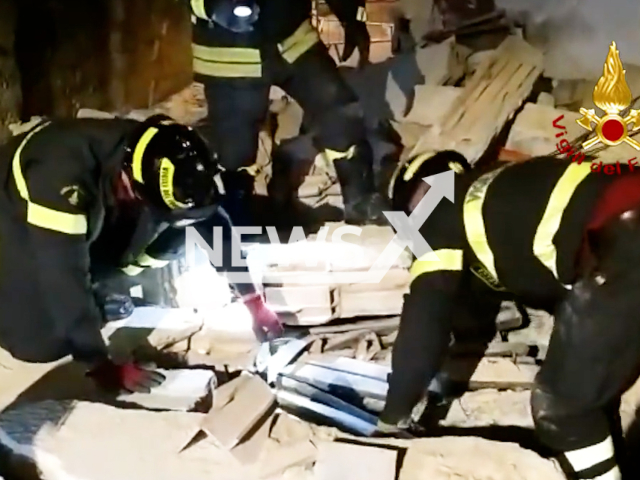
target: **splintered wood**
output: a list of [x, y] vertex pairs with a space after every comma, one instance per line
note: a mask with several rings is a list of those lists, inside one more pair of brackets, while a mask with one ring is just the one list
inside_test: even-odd
[[494, 53], [483, 60], [447, 113], [443, 115], [441, 123], [435, 125], [423, 135], [410, 153], [409, 158], [425, 153], [451, 149], [459, 151], [473, 164], [480, 158], [495, 137], [532, 91], [534, 83], [542, 72], [543, 54], [520, 38], [514, 36], [506, 39]]

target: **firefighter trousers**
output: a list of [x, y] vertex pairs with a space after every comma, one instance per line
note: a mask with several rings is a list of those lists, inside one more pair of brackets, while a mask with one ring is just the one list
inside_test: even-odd
[[640, 263], [640, 224], [636, 213], [634, 221], [618, 220], [596, 236], [596, 263], [571, 289], [556, 310], [554, 327], [545, 361], [538, 375], [532, 395], [532, 409], [537, 432], [541, 441], [558, 455], [559, 462], [569, 478], [618, 480], [625, 470], [619, 409], [621, 395], [636, 381], [640, 373], [640, 322], [638, 316], [640, 309], [640, 271], [637, 267]]
[[263, 76], [259, 78], [208, 77], [204, 86], [209, 112], [207, 123], [200, 131], [217, 149], [222, 166], [229, 171], [253, 165], [259, 146], [259, 134], [268, 113], [270, 87], [276, 84], [297, 101], [311, 120], [316, 146], [320, 151], [329, 150], [343, 153], [354, 146], [366, 141], [365, 125], [357, 97], [342, 77], [324, 43], [318, 42], [292, 63], [288, 63], [276, 52], [263, 54]]

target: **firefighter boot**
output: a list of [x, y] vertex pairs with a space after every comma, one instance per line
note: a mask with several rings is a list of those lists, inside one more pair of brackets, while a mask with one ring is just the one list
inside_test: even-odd
[[224, 198], [222, 202], [222, 206], [229, 216], [234, 226], [252, 226], [256, 225], [253, 213], [253, 206], [251, 201], [254, 189], [254, 177], [248, 172], [244, 170], [236, 171], [225, 171], [221, 173], [222, 182], [224, 186], [225, 194]]
[[296, 201], [298, 189], [304, 182], [306, 176], [313, 165], [313, 161], [317, 153], [311, 138], [306, 138], [301, 136], [290, 140], [285, 140], [272, 151], [272, 176], [266, 189], [275, 211], [296, 214]]
[[353, 156], [347, 159], [337, 159], [333, 161], [340, 185], [344, 204], [345, 222], [349, 224], [360, 225], [372, 224], [377, 225], [388, 225], [388, 221], [382, 211], [391, 211], [391, 208], [380, 193], [376, 191], [372, 165], [373, 154], [368, 142], [357, 146]]

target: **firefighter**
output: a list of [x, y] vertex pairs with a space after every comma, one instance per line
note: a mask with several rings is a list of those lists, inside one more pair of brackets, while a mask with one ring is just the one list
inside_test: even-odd
[[[213, 188], [213, 201], [198, 204], [188, 208], [156, 196], [155, 203], [141, 202], [140, 195], [134, 195], [135, 190], [143, 191], [145, 184], [133, 177], [133, 189], [118, 189], [115, 205], [107, 211], [101, 232], [91, 246], [91, 270], [96, 296], [103, 309], [118, 313], [113, 304], [120, 305], [124, 317], [129, 315], [133, 304], [127, 295], [113, 295], [114, 290], [128, 293], [131, 287], [138, 284], [139, 274], [149, 268], [162, 268], [185, 254], [185, 228], [192, 225], [205, 243], [204, 247], [213, 248], [216, 240], [221, 241], [222, 263], [214, 265], [230, 277], [230, 283], [252, 315], [254, 330], [260, 341], [282, 334], [282, 328], [277, 315], [269, 308], [253, 282], [245, 262], [235, 265], [233, 257], [236, 252], [241, 252], [240, 239], [234, 229], [227, 213], [220, 205], [222, 197], [215, 180], [220, 171], [217, 162], [217, 154], [213, 153], [213, 167], [202, 171], [205, 176], [201, 178], [194, 171], [185, 170], [182, 175], [180, 187], [198, 191]], [[150, 133], [156, 132], [158, 122], [172, 122], [168, 116], [156, 115], [145, 122], [138, 131], [140, 145], [146, 145], [142, 154], [142, 161], [151, 164], [158, 158], [162, 158], [169, 147], [160, 141], [145, 144]], [[179, 156], [178, 170], [192, 163], [194, 170], [198, 168], [200, 159], [211, 155], [200, 136], [191, 130], [180, 127], [194, 137], [192, 142], [197, 148], [191, 157]], [[222, 235], [214, 240], [216, 228]], [[109, 320], [119, 318], [113, 315]]]
[[[228, 210], [235, 223], [251, 224], [246, 199], [253, 192], [256, 154], [258, 149], [259, 132], [268, 112], [270, 87], [274, 85], [281, 87], [299, 103], [314, 124], [314, 141], [327, 160], [333, 162], [341, 184], [345, 207], [345, 220], [351, 224], [385, 223], [386, 200], [376, 191], [372, 168], [373, 155], [366, 136], [363, 114], [356, 95], [344, 81], [328, 51], [311, 22], [311, 0], [290, 1], [286, 0], [190, 0], [193, 26], [193, 68], [196, 80], [203, 83], [209, 111], [206, 125], [202, 127], [204, 135], [219, 150], [221, 163], [225, 170], [222, 175], [230, 206]], [[329, 0], [329, 4], [344, 27], [346, 41], [342, 59], [346, 61], [358, 47], [362, 65], [368, 61], [370, 39], [365, 22], [364, 0]]]
[[[194, 131], [162, 117], [154, 117], [143, 123], [121, 119], [107, 120], [79, 119], [44, 121], [0, 147], [4, 166], [2, 204], [4, 208], [0, 265], [3, 280], [0, 291], [5, 311], [0, 326], [0, 346], [18, 360], [34, 363], [53, 362], [70, 354], [74, 360], [88, 364], [88, 375], [104, 388], [145, 392], [165, 379], [159, 372], [143, 369], [134, 363], [117, 364], [110, 360], [100, 329], [103, 319], [92, 290], [90, 248], [109, 220], [106, 215], [116, 210], [122, 198], [137, 199], [137, 203], [147, 205], [156, 221], [149, 224], [173, 224], [178, 210], [189, 218], [191, 212], [207, 208], [218, 200], [213, 176], [216, 172], [216, 164], [204, 143]], [[153, 229], [139, 229], [139, 235], [155, 234]], [[120, 205], [122, 209], [131, 208], [135, 201]]]
[[[412, 409], [421, 401], [424, 389], [440, 370], [454, 334], [454, 310], [464, 305], [479, 324], [494, 323], [500, 302], [508, 298], [555, 315], [555, 323], [546, 358], [536, 379], [530, 400], [537, 434], [542, 444], [551, 450], [568, 479], [618, 480], [624, 468], [619, 409], [621, 394], [634, 383], [640, 372], [640, 325], [638, 321], [640, 277], [640, 172], [631, 166], [620, 175], [605, 175], [592, 171], [590, 161], [577, 162], [553, 157], [540, 157], [521, 163], [497, 165], [455, 176], [455, 201], [441, 200], [418, 231], [434, 251], [416, 259], [411, 268], [412, 282], [404, 303], [399, 332], [394, 348], [387, 401], [378, 423], [379, 434], [404, 435], [413, 431]], [[462, 156], [454, 152], [443, 152], [425, 163], [420, 157], [404, 165], [392, 184], [395, 207], [411, 212], [431, 187], [421, 179], [453, 168], [460, 171], [469, 170]]]

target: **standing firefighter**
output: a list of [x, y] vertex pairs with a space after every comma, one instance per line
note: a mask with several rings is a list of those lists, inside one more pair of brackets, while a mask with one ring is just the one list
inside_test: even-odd
[[[89, 374], [102, 388], [147, 391], [164, 380], [159, 373], [142, 369], [133, 363], [118, 365], [111, 361], [100, 331], [104, 318], [94, 295], [91, 274], [91, 245], [110, 221], [109, 215], [134, 209], [147, 210], [145, 228], [137, 228], [134, 238], [123, 232], [132, 244], [144, 245], [161, 231], [161, 226], [176, 224], [178, 216], [190, 218], [199, 210], [212, 208], [218, 198], [213, 177], [217, 171], [216, 164], [202, 139], [191, 129], [174, 123], [165, 117], [154, 117], [143, 123], [130, 120], [99, 120], [81, 119], [44, 121], [26, 133], [15, 137], [0, 148], [4, 167], [2, 205], [0, 268], [4, 281], [0, 287], [0, 298], [5, 306], [0, 328], [0, 345], [18, 360], [38, 363], [55, 361], [68, 355], [89, 366]], [[109, 249], [119, 250], [120, 245], [115, 242]]]
[[[244, 217], [237, 206], [248, 204], [235, 199], [246, 199], [253, 190], [254, 179], [252, 172], [258, 148], [259, 132], [268, 112], [270, 87], [279, 85], [298, 102], [310, 118], [317, 147], [335, 167], [343, 194], [346, 222], [358, 224], [387, 222], [382, 212], [387, 207], [383, 197], [376, 192], [372, 167], [373, 155], [366, 137], [363, 115], [355, 93], [345, 83], [328, 51], [311, 22], [311, 0], [259, 0], [252, 2], [233, 0], [191, 0], [193, 28], [193, 67], [196, 79], [204, 84], [209, 112], [206, 136], [219, 151], [221, 164], [227, 170], [222, 174], [231, 205], [230, 211], [232, 219]], [[370, 40], [365, 21], [364, 0], [327, 0], [344, 27], [346, 41], [342, 59], [349, 58], [357, 46], [362, 64], [368, 61]]]
[[[620, 480], [621, 428], [618, 412], [621, 396], [640, 374], [640, 295], [640, 171], [628, 171], [622, 175], [609, 176], [591, 172], [590, 162], [577, 163], [544, 156], [523, 163], [494, 166], [488, 171], [455, 175], [455, 202], [441, 201], [419, 231], [434, 251], [415, 261], [411, 269], [413, 280], [403, 308], [399, 333], [394, 349], [388, 395], [379, 425], [380, 432], [399, 433], [411, 428], [411, 413], [426, 387], [440, 369], [449, 346], [457, 313], [472, 315], [478, 324], [494, 324], [501, 300], [510, 299], [555, 315], [555, 323], [546, 359], [536, 379], [531, 401], [536, 431], [542, 443], [553, 451], [568, 479]], [[450, 161], [465, 163], [456, 152], [444, 152], [421, 166], [414, 175], [399, 175], [394, 184], [396, 207], [411, 211], [430, 187], [421, 178], [446, 171]]]

